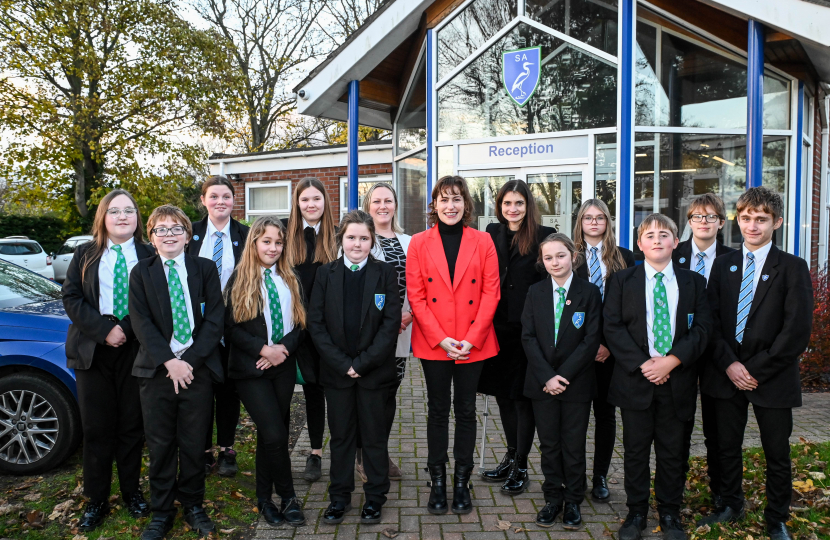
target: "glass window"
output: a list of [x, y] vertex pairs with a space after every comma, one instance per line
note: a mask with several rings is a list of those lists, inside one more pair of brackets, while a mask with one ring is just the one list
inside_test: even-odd
[[477, 0], [469, 5], [438, 32], [437, 37], [437, 49], [438, 77], [439, 81], [449, 74], [452, 70], [473, 53], [517, 15], [516, 0]]
[[36, 302], [44, 302], [61, 299], [62, 295], [61, 286], [49, 280], [36, 275], [31, 272], [13, 264], [0, 261], [0, 308], [8, 308]]
[[442, 146], [437, 148], [437, 178], [453, 174], [454, 168], [454, 148], [451, 146]]
[[571, 236], [577, 215], [583, 199], [582, 192], [582, 174], [578, 172], [572, 173], [543, 173], [527, 175], [527, 182], [541, 216], [542, 225], [553, 227], [559, 232]]
[[474, 204], [472, 227], [482, 231], [486, 229], [487, 224], [497, 222], [495, 210], [495, 202], [498, 192], [505, 183], [516, 178], [512, 175], [503, 175], [501, 176], [485, 176], [465, 177]]
[[249, 219], [261, 215], [273, 215], [281, 217], [288, 217], [290, 209], [290, 188], [287, 182], [278, 183], [256, 184], [247, 184], [246, 201], [247, 206], [246, 213]]
[[57, 255], [69, 254], [74, 253], [77, 243], [77, 242], [73, 240], [71, 241], [67, 241], [58, 251]]
[[412, 235], [426, 230], [426, 205], [428, 200], [426, 177], [426, 151], [422, 151], [395, 162], [398, 189], [400, 222], [406, 233]]
[[603, 51], [616, 56], [617, 52], [617, 40], [618, 4], [617, 0], [526, 0], [526, 10], [529, 17], [549, 27], [572, 37]]
[[[370, 176], [358, 176], [358, 200], [357, 209], [363, 209], [363, 201], [366, 194], [371, 186], [379, 182], [384, 182], [392, 184], [392, 179], [391, 175], [379, 176], [374, 175]], [[348, 212], [348, 177], [340, 177], [340, 219]]]
[[4, 242], [0, 244], [0, 255], [31, 255], [38, 254], [42, 252], [40, 245], [34, 242]]
[[[438, 91], [438, 140], [449, 140], [479, 138], [495, 136], [553, 132], [612, 126], [616, 125], [616, 65], [589, 54], [529, 25], [521, 24], [496, 43]], [[501, 70], [503, 52], [541, 45], [542, 63], [539, 87], [523, 107], [519, 107], [509, 96], [503, 84]]]
[[616, 216], [616, 209], [617, 187], [616, 176], [617, 168], [616, 133], [596, 135], [595, 156], [595, 197], [608, 205], [612, 220], [615, 224]]
[[417, 69], [415, 77], [402, 107], [397, 123], [397, 135], [398, 139], [397, 150], [398, 154], [414, 149], [426, 143], [426, 80], [425, 59], [424, 55]]

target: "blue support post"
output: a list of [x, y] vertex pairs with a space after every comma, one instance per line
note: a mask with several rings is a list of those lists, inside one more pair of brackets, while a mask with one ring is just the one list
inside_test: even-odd
[[435, 54], [434, 29], [428, 29], [426, 36], [426, 125], [427, 143], [426, 147], [427, 157], [427, 190], [426, 197], [428, 202], [431, 196], [432, 188], [434, 184], [436, 172], [436, 149], [435, 145], [437, 138], [435, 131], [434, 115], [435, 111], [435, 98], [434, 94], [435, 82]]
[[620, 0], [621, 32], [619, 59], [619, 75], [620, 97], [618, 121], [618, 196], [619, 204], [618, 221], [619, 245], [628, 248], [632, 246], [631, 234], [633, 225], [632, 216], [633, 209], [632, 202], [634, 155], [634, 41], [636, 33], [636, 21], [635, 0]]
[[760, 22], [750, 19], [748, 23], [748, 41], [747, 50], [748, 54], [747, 73], [747, 152], [746, 182], [747, 188], [762, 186], [763, 155], [763, 90], [764, 68], [764, 49], [765, 35], [764, 28]]
[[796, 147], [793, 153], [796, 161], [795, 186], [795, 209], [793, 239], [793, 254], [800, 257], [800, 246], [802, 223], [802, 173], [802, 152], [804, 151], [802, 139], [803, 138], [804, 106], [805, 100], [804, 83], [799, 80], [798, 88], [797, 125], [796, 136], [792, 138]]
[[358, 104], [359, 98], [359, 81], [353, 80], [348, 83], [348, 110], [347, 133], [347, 167], [348, 189], [348, 206], [349, 212], [358, 208], [358, 142], [359, 108]]

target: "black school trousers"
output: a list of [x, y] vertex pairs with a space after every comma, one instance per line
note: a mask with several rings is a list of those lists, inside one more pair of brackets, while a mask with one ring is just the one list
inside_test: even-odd
[[496, 396], [496, 400], [508, 448], [515, 448], [517, 455], [526, 456], [530, 453], [536, 432], [536, 427], [534, 415], [534, 407], [530, 400], [521, 400]]
[[[720, 448], [717, 423], [716, 399], [708, 395], [700, 393], [702, 429], [707, 456], [707, 473], [709, 477], [709, 487], [712, 494], [721, 495]], [[696, 420], [694, 417], [686, 425], [686, 439], [687, 443], [684, 462], [686, 466], [685, 470], [688, 474], [691, 438]]]
[[116, 463], [121, 493], [126, 496], [140, 490], [139, 482], [144, 436], [144, 430], [139, 393], [139, 380], [131, 372], [139, 344], [134, 339], [120, 346], [97, 345], [90, 368], [85, 370], [75, 369], [78, 399], [82, 423], [84, 444], [83, 448], [84, 494], [93, 502], [106, 501], [110, 495], [112, 479], [112, 462]]
[[[791, 408], [768, 408], [752, 404], [760, 432], [762, 446], [766, 460], [766, 489], [767, 505], [764, 510], [767, 526], [772, 526], [789, 521], [792, 485], [789, 437], [792, 433], [793, 423]], [[742, 486], [743, 472], [742, 447], [748, 414], [749, 401], [743, 391], [739, 391], [731, 399], [717, 399], [715, 403], [720, 451], [721, 485], [724, 504], [737, 510], [743, 507], [744, 497]]]
[[141, 378], [139, 382], [145, 433], [150, 456], [149, 472], [152, 510], [156, 516], [172, 515], [176, 514], [175, 499], [186, 509], [202, 505], [205, 491], [204, 442], [210, 416], [209, 411], [213, 395], [212, 373], [205, 365], [193, 371], [194, 379], [187, 389], [180, 388], [177, 395], [174, 390], [174, 384], [167, 376], [167, 370], [162, 365], [152, 378]]
[[537, 421], [537, 430], [540, 442], [541, 466], [545, 479], [542, 487], [546, 502], [561, 506], [565, 502], [579, 505], [583, 502], [586, 489], [586, 439], [591, 407], [591, 402], [569, 402], [555, 399], [532, 400], [533, 413]]
[[211, 417], [206, 439], [205, 450], [210, 450], [213, 446], [213, 431], [212, 427], [215, 420], [216, 430], [216, 444], [220, 447], [231, 447], [234, 443], [236, 431], [240, 416], [240, 398], [234, 380], [228, 377], [228, 360], [229, 348], [219, 343], [221, 361], [224, 374], [224, 382], [213, 384], [213, 402], [210, 409]]
[[608, 476], [616, 440], [616, 407], [607, 400], [615, 363], [613, 357], [609, 357], [605, 362], [594, 362], [595, 374], [597, 385], [597, 395], [593, 401], [593, 411], [595, 420], [593, 478]]
[[477, 428], [476, 407], [476, 391], [484, 362], [458, 363], [451, 361], [421, 359], [428, 395], [428, 414], [427, 429], [428, 451], [428, 467], [438, 466], [448, 462], [449, 428], [449, 414], [452, 405], [456, 421], [453, 453], [457, 466], [473, 467]]

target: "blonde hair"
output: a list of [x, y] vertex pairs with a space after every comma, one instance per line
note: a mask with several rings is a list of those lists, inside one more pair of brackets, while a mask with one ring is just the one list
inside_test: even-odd
[[673, 238], [677, 240], [678, 234], [678, 229], [676, 223], [669, 217], [662, 214], [652, 213], [644, 219], [638, 227], [638, 242], [641, 237], [652, 225], [656, 225], [658, 229], [664, 230], [668, 230], [673, 234]]
[[582, 224], [584, 215], [589, 208], [596, 208], [602, 212], [606, 221], [606, 228], [602, 238], [602, 251], [601, 258], [607, 270], [606, 278], [615, 272], [626, 268], [627, 266], [621, 252], [617, 247], [609, 209], [605, 202], [598, 199], [588, 199], [581, 206], [577, 216], [573, 234], [575, 243], [579, 252], [584, 256], [588, 246], [585, 240], [583, 228]]
[[[263, 278], [256, 243], [265, 233], [268, 227], [276, 227], [284, 243], [286, 236], [286, 229], [278, 218], [270, 216], [264, 216], [257, 219], [250, 228], [241, 258], [234, 271], [232, 286], [225, 291], [225, 303], [231, 302], [234, 321], [241, 322], [252, 320], [262, 313], [264, 308], [264, 299], [262, 293]], [[303, 304], [300, 283], [283, 251], [276, 264], [276, 272], [283, 280], [291, 292], [292, 316], [295, 326], [306, 327], [306, 312]]]
[[392, 186], [385, 182], [378, 182], [371, 186], [363, 198], [363, 211], [369, 213], [371, 202], [371, 198], [376, 188], [385, 188], [391, 191], [395, 206], [395, 211], [392, 217], [392, 230], [396, 233], [404, 233], [403, 229], [399, 225], [397, 220], [398, 200], [396, 192]]
[[154, 209], [149, 218], [147, 224], [147, 235], [151, 240], [154, 235], [152, 231], [159, 220], [163, 218], [172, 218], [184, 227], [189, 242], [192, 237], [192, 225], [190, 220], [184, 212], [179, 208], [170, 204], [165, 204]]

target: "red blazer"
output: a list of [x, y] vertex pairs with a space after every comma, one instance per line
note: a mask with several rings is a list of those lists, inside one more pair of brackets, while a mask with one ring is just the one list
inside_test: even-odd
[[449, 360], [445, 351], [438, 344], [447, 337], [470, 342], [473, 346], [468, 360], [459, 363], [477, 362], [495, 356], [499, 349], [492, 321], [500, 298], [500, 283], [497, 251], [489, 234], [465, 226], [454, 273], [454, 283], [450, 281], [449, 270], [438, 228], [433, 227], [412, 237], [407, 255], [406, 267], [407, 293], [414, 316], [412, 339], [413, 354], [418, 358], [430, 360]]

